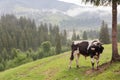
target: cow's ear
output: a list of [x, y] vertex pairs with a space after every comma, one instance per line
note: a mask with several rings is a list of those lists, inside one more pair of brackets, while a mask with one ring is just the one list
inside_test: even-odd
[[95, 50], [95, 48], [91, 48], [91, 50]]

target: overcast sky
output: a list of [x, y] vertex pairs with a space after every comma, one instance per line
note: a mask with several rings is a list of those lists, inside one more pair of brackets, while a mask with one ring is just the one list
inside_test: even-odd
[[[69, 2], [67, 3], [72, 3], [82, 6], [86, 6], [83, 2], [80, 1], [82, 0], [58, 0], [60, 1]], [[93, 5], [87, 4], [87, 6], [92, 6]]]
[[[87, 4], [85, 5], [83, 1], [82, 3], [82, 0], [58, 0], [60, 1], [69, 2], [67, 3], [72, 3], [82, 6], [86, 6], [95, 7], [93, 5], [89, 4]], [[120, 8], [120, 6], [117, 7]], [[102, 8], [103, 8], [103, 7], [102, 6]], [[106, 7], [105, 6], [105, 8], [106, 8]]]
[[[68, 15], [74, 16], [80, 13], [80, 11], [86, 11], [87, 10], [92, 11], [101, 10], [106, 11], [110, 13], [113, 12], [110, 10], [112, 10], [111, 6], [99, 6], [97, 7], [90, 4], [83, 4], [85, 3], [81, 1], [83, 0], [60, 0], [58, 1], [62, 1], [70, 3], [76, 4], [80, 6], [84, 6], [86, 8], [83, 9], [79, 8], [70, 10], [67, 12], [69, 13], [69, 11], [72, 12], [74, 12]], [[120, 6], [118, 6], [118, 12], [120, 15]]]
[[80, 1], [82, 0], [60, 0], [58, 1], [62, 1], [70, 3], [77, 4], [77, 5], [85, 7], [85, 8], [80, 7], [68, 10], [67, 13], [69, 16], [75, 16], [86, 11], [93, 11], [97, 12], [99, 10], [105, 11], [106, 13], [106, 11], [110, 13], [111, 13], [111, 7], [107, 7], [109, 6], [105, 7], [101, 6], [97, 7], [90, 4], [86, 4], [86, 5], [82, 2]]

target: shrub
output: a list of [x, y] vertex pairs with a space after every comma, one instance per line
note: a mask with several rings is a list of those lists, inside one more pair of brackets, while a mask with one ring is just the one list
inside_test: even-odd
[[41, 44], [41, 46], [44, 52], [49, 52], [51, 47], [51, 43], [48, 41], [44, 42]]
[[5, 68], [3, 64], [1, 62], [0, 64], [0, 71], [3, 71]]

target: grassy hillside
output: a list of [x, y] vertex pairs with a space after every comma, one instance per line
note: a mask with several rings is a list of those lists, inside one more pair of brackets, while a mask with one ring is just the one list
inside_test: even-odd
[[[79, 65], [80, 63], [80, 68], [78, 69], [76, 68], [75, 61], [73, 61], [72, 67], [73, 68], [69, 70], [68, 67], [70, 52], [67, 52], [59, 55], [46, 58], [35, 61], [18, 67], [4, 71], [5, 72], [0, 72], [0, 80], [119, 80], [120, 78], [120, 62], [115, 63], [109, 66], [108, 68], [101, 72], [94, 72], [90, 74], [87, 74], [86, 71], [90, 69], [91, 69], [91, 65], [90, 58], [85, 59], [83, 56], [80, 56]], [[100, 64], [102, 64], [106, 62], [110, 61], [111, 57], [111, 45], [105, 45], [105, 49], [103, 53], [100, 58]]]

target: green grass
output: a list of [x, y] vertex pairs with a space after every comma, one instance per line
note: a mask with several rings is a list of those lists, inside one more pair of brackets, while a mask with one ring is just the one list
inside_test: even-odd
[[[115, 63], [111, 65], [103, 72], [99, 73], [95, 73], [89, 74], [89, 75], [85, 73], [88, 69], [91, 69], [91, 64], [89, 56], [85, 61], [85, 58], [82, 56], [81, 55], [79, 61], [80, 67], [78, 70], [76, 67], [75, 61], [73, 61], [72, 66], [72, 67], [69, 71], [68, 66], [70, 54], [70, 51], [62, 54], [50, 57], [49, 57], [42, 59], [29, 63], [23, 65], [18, 67], [7, 70], [3, 72], [0, 72], [0, 80], [120, 80], [120, 62]], [[102, 64], [106, 62], [110, 61], [111, 57], [111, 45], [104, 45], [105, 49], [103, 53], [100, 57], [100, 64]]]

